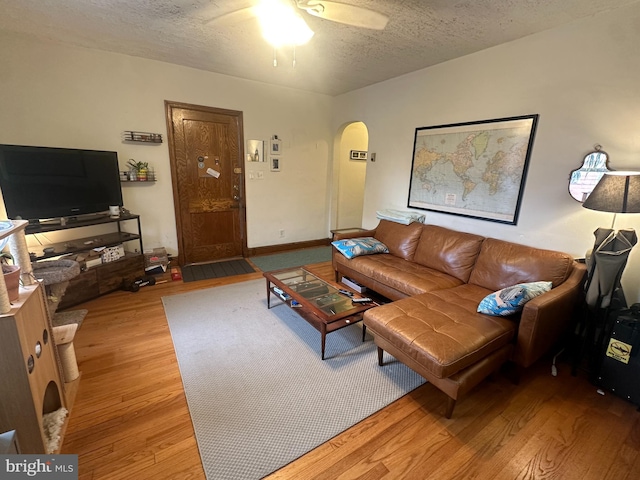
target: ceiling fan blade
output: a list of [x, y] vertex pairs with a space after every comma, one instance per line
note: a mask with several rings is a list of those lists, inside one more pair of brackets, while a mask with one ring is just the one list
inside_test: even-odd
[[317, 0], [297, 1], [297, 7], [305, 10], [310, 14], [328, 20], [353, 26], [377, 30], [383, 30], [388, 22], [389, 18], [385, 15], [375, 11], [365, 8], [332, 1]]
[[203, 21], [203, 24], [224, 24], [228, 25], [235, 24], [245, 21], [249, 20], [256, 17], [256, 12], [255, 7], [248, 7], [236, 10], [235, 10]]

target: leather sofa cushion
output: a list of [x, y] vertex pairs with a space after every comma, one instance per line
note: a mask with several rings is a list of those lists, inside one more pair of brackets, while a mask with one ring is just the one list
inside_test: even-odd
[[469, 279], [469, 283], [483, 287], [492, 291], [496, 291], [520, 283], [543, 281], [551, 281], [554, 288], [566, 280], [572, 271], [574, 260], [570, 255], [559, 252], [535, 248], [491, 238], [487, 238], [483, 243], [477, 260]]
[[514, 337], [517, 326], [515, 320], [504, 317], [494, 317], [477, 313], [476, 309], [479, 302], [490, 291], [475, 285], [463, 285], [450, 289], [437, 291], [410, 297], [368, 310], [364, 315], [364, 324], [375, 334], [379, 334], [398, 349], [415, 360], [437, 378], [446, 378], [479, 361], [510, 343]]
[[456, 231], [433, 225], [425, 225], [414, 255], [413, 261], [431, 268], [448, 274], [466, 283], [472, 271], [480, 250], [484, 237], [478, 235]]
[[415, 222], [408, 225], [405, 225], [381, 219], [375, 231], [374, 237], [386, 245], [389, 249], [389, 253], [405, 260], [412, 260], [421, 234], [423, 225]]
[[334, 261], [336, 265], [342, 263], [357, 271], [363, 275], [388, 286], [407, 295], [415, 295], [435, 290], [451, 288], [463, 284], [460, 280], [445, 273], [431, 269], [422, 265], [399, 258], [389, 254], [380, 254], [358, 257], [348, 260], [343, 255], [334, 255]]

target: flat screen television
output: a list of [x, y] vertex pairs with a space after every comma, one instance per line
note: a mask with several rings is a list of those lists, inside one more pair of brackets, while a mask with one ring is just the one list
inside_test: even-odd
[[123, 206], [117, 152], [92, 150], [8, 145], [0, 145], [0, 184], [7, 214], [10, 219], [23, 219], [31, 221], [61, 217], [73, 217], [104, 212], [112, 205]]

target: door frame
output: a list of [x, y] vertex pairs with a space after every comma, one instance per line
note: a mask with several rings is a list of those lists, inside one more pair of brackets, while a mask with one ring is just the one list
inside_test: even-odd
[[240, 187], [239, 217], [242, 245], [242, 253], [243, 257], [248, 257], [246, 215], [246, 202], [245, 195], [246, 189], [244, 167], [244, 142], [243, 119], [243, 111], [238, 111], [165, 100], [165, 107], [167, 127], [167, 138], [169, 153], [172, 188], [174, 204], [174, 215], [176, 224], [178, 245], [178, 262], [181, 267], [185, 264], [182, 234], [182, 221], [180, 205], [180, 198], [177, 183], [177, 163], [175, 151], [175, 143], [173, 127], [173, 109], [186, 109], [208, 113], [232, 116], [236, 117], [238, 124], [238, 145], [239, 149], [238, 154], [238, 164], [241, 171], [240, 175], [241, 179], [239, 183]]
[[[362, 120], [354, 120], [342, 124], [338, 129], [334, 137], [333, 148], [332, 173], [331, 199], [330, 228], [334, 229], [338, 228], [340, 204], [340, 186], [343, 179], [341, 176], [343, 168], [342, 163], [345, 159], [342, 154], [343, 141], [343, 136], [346, 129], [352, 125], [359, 123], [363, 124], [367, 133], [367, 145], [365, 150], [369, 151], [370, 147], [370, 138], [368, 125]], [[368, 162], [373, 160], [368, 159], [364, 162], [365, 172], [365, 182], [362, 193], [363, 197], [366, 193], [366, 180], [367, 182], [366, 172], [368, 169]], [[364, 219], [364, 210], [362, 211], [361, 226]], [[345, 161], [349, 161], [348, 156]]]

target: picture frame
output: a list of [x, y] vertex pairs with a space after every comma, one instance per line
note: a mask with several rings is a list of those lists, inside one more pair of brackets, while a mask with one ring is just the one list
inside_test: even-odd
[[270, 157], [270, 170], [274, 172], [279, 172], [281, 169], [281, 161], [280, 157], [275, 156], [271, 156], [273, 157]]
[[266, 162], [264, 147], [264, 140], [247, 140], [246, 162]]
[[270, 154], [273, 155], [280, 155], [282, 147], [282, 141], [279, 139], [275, 138], [270, 141]]
[[350, 152], [350, 159], [353, 160], [362, 160], [366, 161], [368, 156], [368, 152], [366, 151], [352, 150]]
[[517, 224], [536, 129], [539, 115], [535, 114], [522, 116], [416, 128], [415, 133], [407, 207], [513, 225]]

